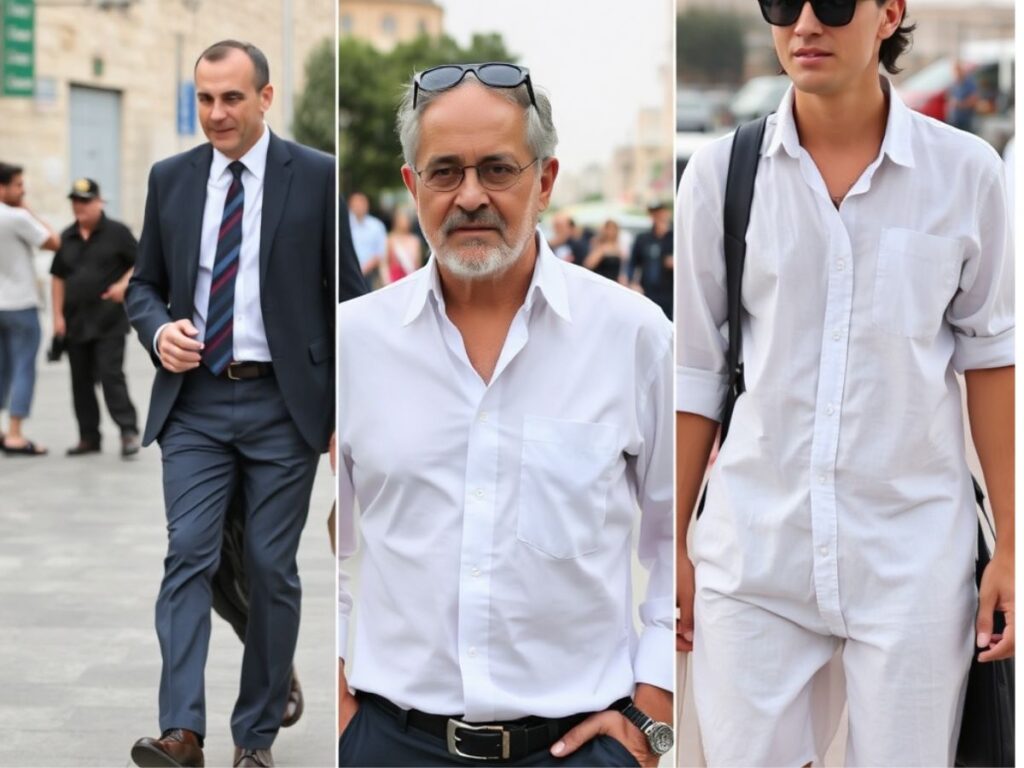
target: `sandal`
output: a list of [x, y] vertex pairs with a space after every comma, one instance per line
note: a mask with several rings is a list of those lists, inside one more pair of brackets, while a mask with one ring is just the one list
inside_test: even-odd
[[47, 449], [37, 447], [32, 441], [28, 440], [23, 446], [11, 447], [4, 443], [0, 443], [3, 453], [8, 456], [42, 456], [48, 453]]

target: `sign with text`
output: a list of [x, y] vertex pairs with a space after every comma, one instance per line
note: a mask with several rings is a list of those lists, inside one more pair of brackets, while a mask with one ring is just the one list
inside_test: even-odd
[[0, 39], [0, 77], [2, 83], [1, 96], [32, 97], [34, 92], [34, 75], [35, 29], [34, 0], [0, 0], [2, 31]]

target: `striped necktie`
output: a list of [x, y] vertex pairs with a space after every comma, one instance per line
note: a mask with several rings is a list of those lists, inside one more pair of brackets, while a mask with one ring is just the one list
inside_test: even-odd
[[244, 189], [240, 177], [245, 167], [240, 161], [234, 161], [228, 167], [233, 177], [226, 196], [213, 267], [209, 300], [206, 317], [205, 346], [202, 352], [202, 360], [214, 375], [221, 375], [233, 357], [233, 320], [235, 284], [239, 263], [244, 205]]

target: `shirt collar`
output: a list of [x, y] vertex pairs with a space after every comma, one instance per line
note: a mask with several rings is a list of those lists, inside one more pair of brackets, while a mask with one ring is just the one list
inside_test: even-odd
[[[914, 156], [911, 143], [912, 117], [909, 109], [902, 100], [887, 78], [880, 76], [881, 86], [888, 100], [889, 106], [886, 126], [880, 153], [887, 155], [893, 162], [909, 167], [914, 167]], [[800, 144], [793, 113], [795, 87], [791, 84], [784, 96], [775, 115], [775, 127], [768, 144], [765, 154], [769, 156], [776, 154], [781, 146], [792, 158], [799, 158]]]
[[[535, 235], [538, 245], [538, 253], [533, 275], [524, 303], [526, 310], [530, 312], [538, 296], [542, 298], [552, 310], [564, 320], [571, 323], [567, 286], [562, 264], [552, 251], [539, 229]], [[427, 303], [428, 298], [432, 296], [438, 308], [443, 311], [445, 305], [436, 260], [436, 256], [432, 253], [425, 267], [407, 278], [415, 281], [402, 324], [406, 326], [421, 315]]]
[[[265, 173], [266, 161], [270, 137], [270, 129], [264, 122], [262, 134], [250, 150], [239, 159], [243, 164], [248, 172], [258, 179], [262, 179]], [[217, 182], [225, 173], [232, 160], [214, 147], [209, 177], [210, 181]]]

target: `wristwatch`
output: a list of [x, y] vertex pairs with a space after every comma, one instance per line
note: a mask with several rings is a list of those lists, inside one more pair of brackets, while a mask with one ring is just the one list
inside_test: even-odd
[[630, 701], [619, 711], [643, 733], [647, 740], [650, 749], [653, 754], [660, 756], [668, 752], [674, 746], [674, 732], [671, 726], [663, 722], [656, 721], [635, 706], [634, 702]]

